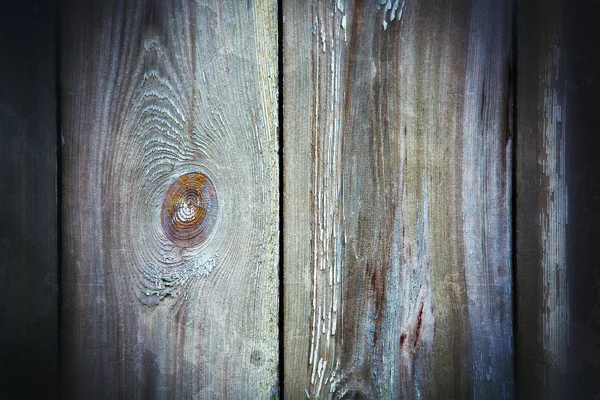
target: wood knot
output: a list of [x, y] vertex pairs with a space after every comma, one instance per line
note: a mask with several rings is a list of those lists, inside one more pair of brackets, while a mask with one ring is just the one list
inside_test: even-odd
[[188, 173], [180, 177], [171, 184], [164, 197], [161, 212], [161, 222], [164, 231], [169, 240], [178, 246], [189, 247], [199, 244], [209, 235], [215, 223], [218, 209], [218, 204], [215, 189], [211, 181], [206, 175], [199, 173]]

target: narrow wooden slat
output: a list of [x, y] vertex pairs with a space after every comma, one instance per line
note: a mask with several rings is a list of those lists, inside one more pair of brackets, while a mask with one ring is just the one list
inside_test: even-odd
[[511, 198], [512, 139], [509, 130], [510, 2], [462, 1], [405, 1], [383, 2], [283, 2], [284, 50], [284, 271], [285, 393], [287, 398], [514, 398], [510, 208]]
[[565, 49], [567, 78], [565, 85], [567, 97], [565, 117], [562, 122], [565, 132], [565, 162], [567, 182], [566, 253], [567, 279], [569, 299], [569, 325], [567, 359], [569, 381], [565, 390], [567, 396], [578, 398], [600, 398], [600, 198], [600, 129], [600, 81], [599, 77], [600, 67], [600, 24], [600, 2], [572, 2], [561, 0], [561, 14], [565, 27]]
[[57, 376], [57, 199], [56, 195], [57, 161], [56, 153], [55, 48], [55, 8], [52, 2], [25, 1], [3, 3], [0, 13], [0, 398], [56, 398]]
[[277, 8], [275, 2], [157, 1], [73, 1], [65, 4], [63, 43], [64, 209], [64, 390], [72, 398], [267, 398], [278, 393], [278, 234], [277, 89]]
[[[518, 50], [517, 145], [516, 174], [517, 202], [516, 208], [517, 264], [515, 270], [517, 277], [518, 374], [519, 394], [524, 398], [548, 398], [547, 386], [556, 389], [557, 377], [556, 370], [548, 365], [546, 359], [549, 345], [560, 351], [563, 347], [563, 342], [557, 346], [556, 339], [559, 334], [566, 341], [565, 331], [558, 332], [551, 338], [544, 335], [544, 331], [551, 328], [546, 317], [541, 317], [545, 312], [544, 297], [550, 291], [556, 293], [556, 287], [551, 288], [543, 283], [547, 278], [542, 271], [554, 268], [561, 271], [564, 283], [565, 260], [564, 255], [564, 231], [552, 240], [542, 244], [542, 235], [552, 229], [556, 232], [564, 221], [566, 203], [564, 197], [564, 173], [560, 174], [561, 167], [556, 163], [558, 154], [546, 155], [546, 146], [557, 151], [557, 142], [564, 142], [563, 131], [557, 127], [553, 110], [557, 109], [559, 119], [564, 105], [564, 71], [561, 67], [563, 90], [557, 90], [561, 83], [556, 79], [559, 60], [559, 53], [551, 51], [556, 32], [552, 32], [557, 13], [556, 3], [533, 2], [527, 5], [519, 4], [518, 13]], [[553, 187], [559, 190], [561, 195], [557, 204], [560, 208], [546, 209], [551, 191], [549, 179], [550, 174], [554, 178]], [[543, 267], [544, 253], [548, 253], [553, 247], [560, 252], [551, 267], [547, 261]], [[541, 160], [542, 153], [545, 162], [549, 161], [544, 171]], [[548, 102], [560, 103], [558, 107], [550, 106]], [[555, 100], [551, 99], [555, 95], [561, 95]], [[559, 358], [564, 361], [564, 354]], [[560, 266], [556, 267], [557, 260]], [[564, 304], [564, 295], [561, 299]]]
[[517, 261], [518, 373], [521, 397], [554, 399], [575, 398], [594, 398], [600, 395], [600, 275], [599, 231], [597, 227], [600, 222], [600, 187], [598, 176], [600, 165], [597, 154], [600, 143], [597, 126], [600, 103], [597, 96], [599, 85], [595, 77], [600, 67], [597, 45], [600, 39], [600, 30], [596, 27], [600, 9], [597, 3], [558, 1], [521, 2], [518, 9], [517, 188]]

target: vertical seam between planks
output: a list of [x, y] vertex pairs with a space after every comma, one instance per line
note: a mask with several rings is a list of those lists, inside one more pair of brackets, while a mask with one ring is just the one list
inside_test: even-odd
[[283, 224], [284, 214], [284, 175], [283, 171], [284, 165], [283, 154], [284, 150], [283, 129], [284, 124], [283, 101], [283, 0], [277, 0], [277, 30], [278, 62], [278, 150], [279, 176], [279, 275], [279, 335], [278, 364], [279, 386], [279, 394], [280, 398], [284, 398], [285, 383], [284, 366], [284, 271], [284, 228]]
[[57, 323], [56, 342], [56, 399], [61, 398], [62, 373], [62, 276], [63, 269], [62, 266], [63, 257], [62, 250], [62, 185], [62, 112], [61, 71], [61, 2], [57, 1], [55, 4], [55, 61], [55, 75], [56, 127], [56, 175], [55, 182], [56, 204], [56, 279], [56, 319]]
[[512, 6], [511, 19], [511, 53], [510, 80], [509, 84], [511, 89], [510, 110], [511, 116], [510, 120], [513, 139], [511, 154], [512, 163], [511, 168], [511, 238], [512, 290], [513, 332], [513, 365], [514, 393], [516, 398], [520, 398], [519, 375], [519, 354], [518, 349], [519, 339], [518, 299], [517, 262], [517, 176], [518, 151], [517, 153], [518, 139], [518, 122], [517, 118], [518, 80], [518, 14], [519, 0], [513, 0], [511, 6]]

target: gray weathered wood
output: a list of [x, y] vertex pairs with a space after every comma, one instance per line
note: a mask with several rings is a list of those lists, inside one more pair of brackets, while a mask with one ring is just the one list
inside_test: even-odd
[[24, 1], [3, 3], [0, 12], [0, 398], [57, 398], [57, 259], [56, 134], [55, 65], [55, 8], [52, 2]]
[[563, 399], [568, 398], [594, 398], [600, 395], [600, 260], [599, 240], [600, 207], [599, 160], [597, 154], [600, 143], [598, 134], [599, 86], [596, 76], [600, 67], [600, 57], [597, 50], [600, 37], [597, 21], [600, 14], [600, 6], [593, 2], [558, 1], [521, 1], [518, 8], [517, 169], [517, 214], [516, 218], [517, 254], [518, 380], [521, 398]]
[[[74, 1], [66, 3], [63, 34], [64, 218], [64, 393], [75, 398], [266, 398], [278, 393], [278, 234], [277, 87], [277, 6], [275, 2], [157, 1]], [[219, 206], [183, 197], [186, 205], [180, 217], [197, 206], [206, 209], [215, 224], [199, 242], [171, 239], [164, 225], [176, 220], [164, 217], [165, 194], [181, 175], [194, 172], [204, 173], [213, 182]]]
[[350, 1], [298, 2], [289, 0], [283, 5], [284, 107], [284, 279], [285, 397], [354, 398], [514, 398], [511, 251], [511, 194], [512, 138], [509, 131], [510, 2], [468, 1], [392, 1], [382, 4]]
[[[564, 60], [557, 42], [559, 31], [555, 25], [558, 17], [557, 2], [545, 2], [537, 1], [526, 5], [520, 4], [518, 11], [518, 37], [517, 158], [516, 162], [517, 212], [516, 230], [517, 240], [517, 263], [515, 272], [517, 276], [518, 375], [520, 394], [526, 398], [546, 398], [561, 385], [558, 370], [565, 362], [567, 315], [556, 311], [565, 307], [568, 294], [565, 289], [566, 250], [565, 245], [566, 190], [564, 170], [564, 131], [561, 125], [565, 103], [564, 88]], [[558, 400], [564, 393], [555, 392]], [[558, 283], [562, 277], [562, 283], [558, 286], [549, 282]], [[556, 202], [550, 199], [556, 195]]]

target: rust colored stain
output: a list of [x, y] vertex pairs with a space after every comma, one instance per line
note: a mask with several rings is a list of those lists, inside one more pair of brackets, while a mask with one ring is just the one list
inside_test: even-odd
[[164, 197], [161, 212], [161, 221], [164, 232], [170, 241], [181, 247], [190, 247], [198, 244], [206, 238], [214, 226], [218, 209], [218, 204], [215, 189], [211, 181], [206, 175], [199, 173], [189, 173], [182, 176], [171, 184]]

